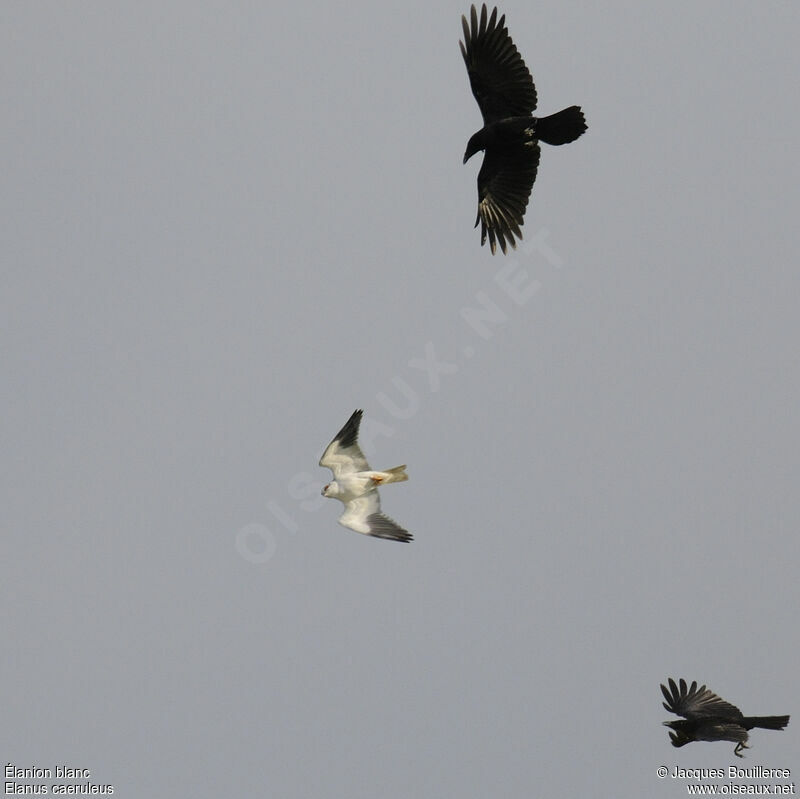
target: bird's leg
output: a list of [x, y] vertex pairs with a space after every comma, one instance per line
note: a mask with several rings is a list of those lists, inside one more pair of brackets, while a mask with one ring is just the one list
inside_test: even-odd
[[744, 758], [744, 755], [740, 753], [742, 749], [749, 749], [750, 747], [744, 742], [737, 743], [735, 748], [734, 753], [737, 757]]
[[372, 481], [377, 485], [381, 484], [383, 481], [384, 477], [380, 475], [376, 475], [371, 477]]

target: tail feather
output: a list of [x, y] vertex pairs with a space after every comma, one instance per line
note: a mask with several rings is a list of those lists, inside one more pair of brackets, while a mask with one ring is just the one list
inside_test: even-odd
[[562, 145], [573, 141], [581, 136], [588, 129], [580, 106], [572, 106], [552, 115], [537, 119], [536, 132], [539, 140], [552, 145]]
[[752, 717], [746, 717], [744, 720], [744, 725], [747, 729], [758, 728], [777, 730], [783, 730], [788, 724], [790, 718], [789, 714], [784, 716]]
[[407, 465], [402, 465], [390, 469], [384, 470], [384, 474], [389, 475], [384, 479], [383, 483], [386, 484], [394, 482], [408, 481], [408, 476], [405, 471]]

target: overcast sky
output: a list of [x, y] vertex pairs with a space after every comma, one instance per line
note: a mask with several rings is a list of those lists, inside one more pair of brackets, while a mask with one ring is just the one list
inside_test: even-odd
[[[800, 417], [797, 139], [800, 9], [795, 1], [505, 3], [509, 30], [536, 81], [541, 115], [580, 103], [590, 128], [580, 141], [544, 151], [518, 251], [493, 257], [474, 228], [480, 156], [462, 166], [465, 144], [481, 123], [457, 44], [468, 3], [166, 3], [7, 2], [2, 9], [2, 283], [2, 519], [2, 762], [23, 767], [83, 767], [120, 797], [374, 797], [685, 796], [685, 781], [657, 778], [657, 767], [765, 766], [800, 771], [800, 716], [784, 732], [754, 731], [746, 761], [734, 759], [732, 742], [670, 747], [658, 685], [669, 676], [697, 679], [749, 714], [797, 714]], [[374, 467], [408, 464], [409, 481], [382, 490], [384, 511], [416, 536], [409, 546], [371, 539], [337, 525], [342, 506], [318, 496], [331, 474], [316, 463], [332, 437], [356, 407], [364, 408], [363, 446]]]

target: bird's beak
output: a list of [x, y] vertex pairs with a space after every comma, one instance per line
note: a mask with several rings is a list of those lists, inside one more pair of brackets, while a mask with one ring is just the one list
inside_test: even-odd
[[469, 159], [478, 152], [479, 152], [481, 148], [474, 145], [472, 139], [468, 143], [464, 154], [463, 163], [466, 164]]

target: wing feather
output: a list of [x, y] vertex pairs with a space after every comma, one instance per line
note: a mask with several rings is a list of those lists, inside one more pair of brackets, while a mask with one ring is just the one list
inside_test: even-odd
[[458, 42], [467, 68], [472, 91], [480, 108], [485, 124], [511, 116], [529, 116], [536, 107], [537, 99], [535, 87], [530, 73], [512, 40], [505, 25], [505, 15], [498, 19], [496, 6], [487, 20], [487, 6], [483, 3], [479, 20], [475, 6], [471, 5], [470, 22], [462, 15], [464, 42]]
[[357, 409], [337, 434], [325, 450], [318, 465], [331, 469], [335, 480], [338, 480], [341, 476], [370, 469], [369, 465], [357, 442], [358, 434], [363, 410]]
[[523, 144], [511, 151], [500, 151], [496, 148], [486, 149], [482, 166], [478, 176], [479, 203], [476, 224], [481, 223], [481, 244], [484, 244], [488, 235], [491, 249], [494, 254], [498, 242], [503, 253], [507, 252], [507, 244], [516, 248], [514, 237], [523, 238], [520, 229], [538, 168], [540, 153], [538, 143], [530, 142], [531, 146]]
[[414, 537], [391, 519], [380, 512], [380, 501], [377, 489], [350, 501], [346, 504], [344, 512], [338, 521], [344, 526], [357, 532], [375, 537], [403, 542], [410, 542]]
[[733, 723], [740, 720], [744, 717], [738, 708], [717, 696], [703, 685], [698, 688], [695, 680], [688, 687], [685, 680], [681, 678], [679, 687], [673, 679], [669, 678], [669, 691], [662, 683], [661, 690], [666, 700], [663, 704], [666, 710], [675, 714], [691, 720], [701, 720], [712, 717], [717, 718], [721, 717]]

